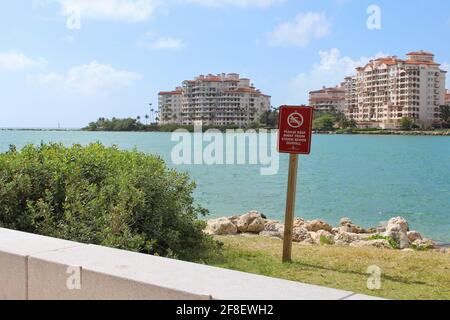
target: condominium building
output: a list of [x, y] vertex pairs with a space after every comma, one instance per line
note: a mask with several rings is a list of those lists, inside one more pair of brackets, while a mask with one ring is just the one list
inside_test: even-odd
[[450, 107], [450, 90], [446, 90], [445, 99], [444, 105], [449, 105]]
[[271, 97], [262, 93], [252, 85], [250, 79], [244, 78], [240, 78], [239, 74], [231, 73], [230, 74], [208, 75], [201, 75], [192, 80], [187, 80], [183, 82], [182, 86], [173, 91], [159, 93], [160, 124], [177, 124], [190, 125], [201, 122], [204, 125], [213, 125], [222, 126], [229, 125], [246, 126], [258, 120], [264, 112], [270, 110], [271, 102]]
[[159, 113], [160, 123], [167, 124], [176, 124], [182, 121], [182, 87], [178, 87], [173, 91], [164, 91], [159, 93], [159, 99], [158, 103], [159, 107]]
[[401, 118], [414, 118], [417, 125], [427, 126], [439, 123], [440, 107], [444, 102], [445, 96], [445, 85], [446, 71], [440, 69], [440, 65], [434, 61], [434, 54], [422, 51], [409, 53], [406, 60], [399, 59], [395, 56], [385, 57], [370, 61], [366, 66], [357, 68], [356, 77], [345, 78], [347, 116], [361, 123], [371, 123], [372, 126], [389, 129], [398, 128]]
[[324, 87], [320, 90], [314, 91], [309, 92], [309, 104], [314, 107], [316, 111], [327, 112], [345, 112], [345, 104], [346, 92], [344, 87], [340, 87], [328, 88]]

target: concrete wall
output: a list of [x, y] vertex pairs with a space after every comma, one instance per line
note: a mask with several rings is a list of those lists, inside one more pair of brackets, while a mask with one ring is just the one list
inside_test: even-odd
[[323, 300], [366, 299], [372, 298], [349, 292], [265, 277], [158, 257], [92, 245], [88, 245], [9, 230], [0, 228], [0, 299], [31, 300], [40, 299], [83, 299], [137, 299], [178, 300], [182, 299], [197, 300], [220, 299], [251, 300], [255, 299], [268, 300], [282, 300], [286, 299], [303, 300], [319, 299]]

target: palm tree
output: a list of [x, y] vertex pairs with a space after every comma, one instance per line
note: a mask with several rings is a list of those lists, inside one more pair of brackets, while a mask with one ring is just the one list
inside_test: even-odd
[[146, 114], [145, 113], [146, 125], [148, 125], [148, 122], [149, 116], [150, 115]]
[[150, 122], [152, 123], [153, 122], [152, 119], [153, 113], [152, 115], [153, 109], [152, 108], [153, 104], [151, 103], [149, 103], [150, 111], [151, 111], [150, 116]]

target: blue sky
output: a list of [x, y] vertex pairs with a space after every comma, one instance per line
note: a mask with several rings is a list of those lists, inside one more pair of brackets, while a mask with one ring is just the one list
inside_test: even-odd
[[[450, 2], [438, 0], [184, 0], [20, 0], [0, 2], [0, 127], [56, 127], [59, 123], [64, 127], [80, 127], [99, 117], [134, 117], [148, 113], [148, 102], [157, 105], [157, 95], [159, 91], [172, 89], [186, 79], [205, 73], [235, 72], [251, 78], [254, 84], [264, 92], [273, 96], [272, 105], [307, 103], [307, 91], [326, 85], [336, 85], [358, 65], [365, 63], [370, 58], [385, 54], [403, 56], [408, 52], [422, 49], [436, 53], [436, 59], [445, 69], [450, 70]], [[376, 5], [381, 11], [380, 29], [369, 29], [366, 24], [370, 16], [367, 12], [370, 5]]]

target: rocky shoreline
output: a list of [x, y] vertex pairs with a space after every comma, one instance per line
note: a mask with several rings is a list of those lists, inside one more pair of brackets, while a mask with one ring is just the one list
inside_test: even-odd
[[[349, 218], [341, 218], [339, 226], [335, 227], [325, 221], [318, 219], [309, 221], [299, 218], [294, 219], [293, 241], [305, 245], [328, 245], [362, 247], [371, 247], [396, 250], [411, 251], [415, 250], [420, 251], [433, 250], [445, 253], [450, 253], [449, 249], [441, 247], [433, 240], [424, 238], [418, 231], [410, 230], [407, 220], [401, 217], [394, 217], [389, 220], [386, 225], [366, 229], [353, 223]], [[256, 211], [252, 211], [245, 214], [220, 218], [207, 221], [207, 226], [204, 233], [214, 236], [216, 235], [229, 236], [241, 234], [251, 234], [282, 239], [284, 236], [284, 223], [277, 221], [268, 219], [262, 214]]]

